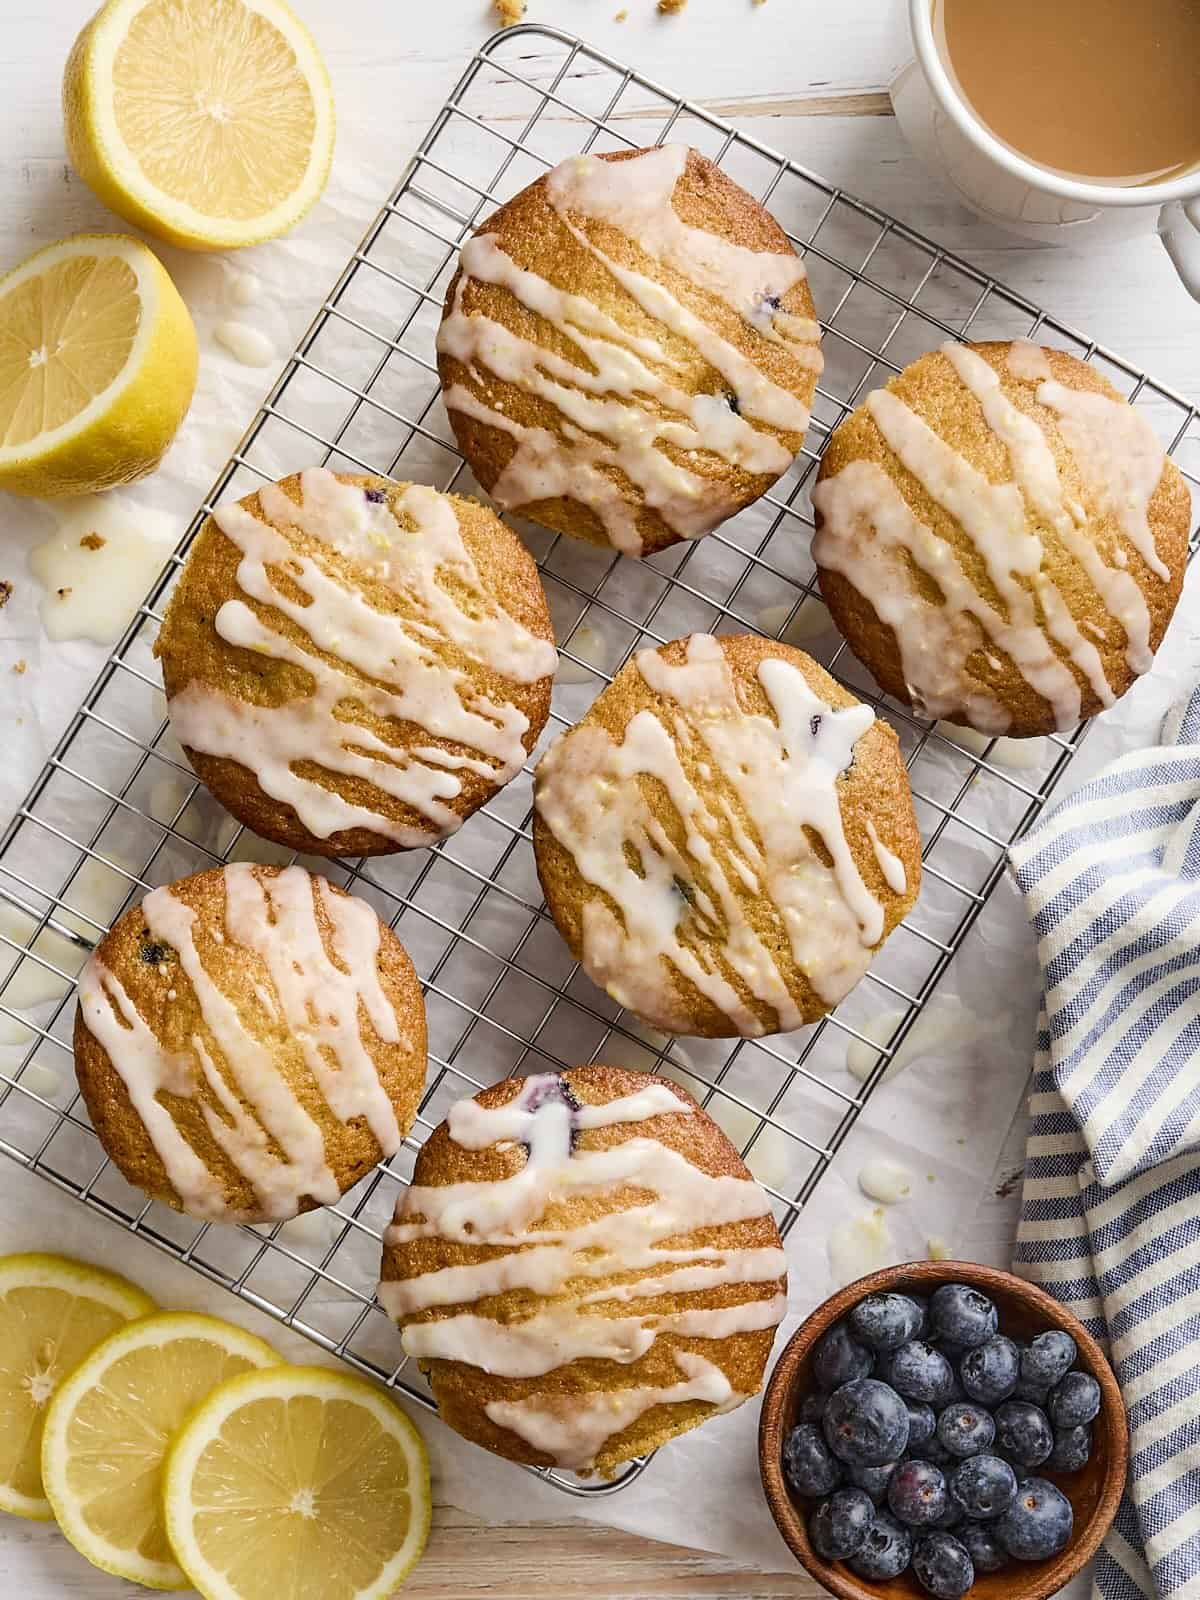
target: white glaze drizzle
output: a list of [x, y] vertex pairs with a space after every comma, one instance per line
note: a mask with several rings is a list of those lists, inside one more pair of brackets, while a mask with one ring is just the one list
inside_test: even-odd
[[[389, 505], [320, 467], [303, 472], [299, 505], [274, 484], [259, 490], [264, 516], [296, 529], [353, 560], [404, 599], [405, 614], [385, 612], [270, 525], [237, 503], [217, 509], [214, 520], [242, 554], [236, 578], [244, 598], [225, 602], [214, 622], [225, 641], [301, 668], [312, 678], [312, 692], [272, 707], [233, 698], [194, 679], [169, 702], [173, 727], [181, 743], [196, 751], [235, 760], [250, 770], [265, 793], [291, 806], [307, 830], [322, 839], [345, 828], [366, 827], [407, 848], [452, 833], [462, 821], [449, 804], [462, 790], [455, 772], [468, 767], [500, 786], [516, 774], [524, 760], [528, 720], [515, 704], [491, 699], [475, 685], [471, 673], [445, 656], [445, 646], [514, 683], [528, 684], [553, 673], [558, 659], [552, 643], [536, 638], [490, 597], [464, 543], [452, 502], [429, 489], [410, 485], [398, 500], [398, 512], [413, 521], [416, 531], [403, 530]], [[401, 825], [371, 805], [355, 803], [294, 770], [300, 762], [314, 762], [329, 772], [366, 779], [383, 793], [416, 809], [430, 826]], [[398, 746], [338, 712], [355, 701], [376, 717], [408, 721], [477, 753], [463, 757], [429, 746]], [[269, 625], [273, 609], [302, 630], [296, 641]]]
[[[654, 650], [637, 655], [636, 667], [650, 687], [673, 704], [673, 727], [649, 709], [632, 717], [618, 746], [597, 726], [576, 727], [553, 746], [539, 768], [535, 803], [539, 814], [589, 883], [605, 892], [586, 901], [582, 916], [584, 968], [619, 1002], [666, 1031], [688, 1031], [690, 1022], [671, 994], [663, 961], [671, 965], [746, 1035], [762, 1034], [765, 1023], [727, 971], [758, 1001], [775, 1012], [780, 1031], [800, 1026], [804, 1019], [773, 956], [748, 916], [743, 891], [770, 898], [786, 931], [793, 959], [825, 1002], [836, 1003], [861, 976], [884, 929], [883, 908], [864, 883], [847, 844], [836, 781], [851, 763], [855, 744], [875, 719], [865, 705], [835, 712], [813, 693], [798, 670], [780, 659], [763, 660], [756, 675], [775, 716], [744, 711], [734, 681], [720, 642], [707, 635], [693, 635], [684, 665], [672, 667]], [[703, 751], [721, 782], [739, 802], [750, 829], [727, 827], [730, 807], [709, 779], [702, 794], [686, 773], [680, 748]], [[662, 783], [686, 833], [686, 849], [681, 852], [646, 803], [638, 779], [644, 774]], [[806, 826], [819, 834], [833, 862], [831, 871], [808, 842]], [[687, 884], [691, 907], [677, 887]]]
[[[389, 1248], [432, 1236], [475, 1245], [508, 1248], [508, 1253], [380, 1284], [379, 1301], [398, 1320], [435, 1306], [469, 1305], [516, 1288], [544, 1297], [528, 1317], [512, 1323], [470, 1311], [403, 1327], [404, 1350], [419, 1359], [460, 1361], [502, 1377], [538, 1377], [579, 1359], [607, 1359], [623, 1366], [639, 1360], [661, 1335], [713, 1339], [776, 1327], [787, 1307], [778, 1285], [787, 1261], [778, 1247], [666, 1249], [661, 1240], [769, 1214], [769, 1200], [751, 1179], [704, 1173], [673, 1148], [640, 1134], [606, 1149], [577, 1149], [575, 1133], [667, 1115], [692, 1115], [694, 1108], [665, 1085], [653, 1085], [598, 1106], [576, 1103], [556, 1074], [529, 1077], [514, 1100], [489, 1108], [469, 1099], [453, 1106], [447, 1125], [452, 1140], [471, 1151], [524, 1143], [528, 1158], [518, 1171], [505, 1179], [410, 1187], [398, 1200], [396, 1220], [384, 1238]], [[608, 1393], [610, 1424], [601, 1428], [587, 1395], [581, 1396], [577, 1428], [552, 1396], [535, 1396], [488, 1416], [533, 1441], [523, 1423], [540, 1430], [552, 1414], [558, 1443], [547, 1451], [574, 1466], [587, 1466], [607, 1439], [650, 1405], [706, 1396], [673, 1394], [641, 1403], [647, 1389]], [[771, 1295], [716, 1307], [673, 1307], [670, 1311], [608, 1315], [586, 1309], [735, 1285], [776, 1283]], [[646, 1190], [653, 1198], [561, 1230], [539, 1226], [548, 1208], [576, 1196], [601, 1195], [622, 1189]], [[625, 1280], [564, 1294], [568, 1283], [611, 1277]]]
[[[279, 1067], [276, 1045], [268, 1045], [207, 970], [198, 944], [196, 913], [165, 886], [148, 894], [139, 911], [152, 938], [172, 948], [195, 996], [206, 1035], [193, 1034], [190, 1051], [168, 1051], [138, 1012], [119, 978], [93, 955], [81, 975], [79, 997], [83, 1022], [106, 1051], [154, 1145], [170, 1182], [188, 1213], [210, 1218], [231, 1216], [220, 1181], [188, 1143], [159, 1094], [193, 1099], [203, 1085], [217, 1103], [202, 1102], [201, 1112], [208, 1130], [227, 1158], [254, 1188], [264, 1215], [273, 1220], [292, 1217], [305, 1197], [326, 1205], [338, 1199], [341, 1188], [326, 1161], [322, 1133]], [[265, 965], [270, 983], [251, 986], [271, 1026], [299, 1042], [307, 1069], [333, 1114], [344, 1123], [361, 1115], [387, 1157], [403, 1140], [390, 1099], [379, 1079], [361, 1033], [360, 1006], [376, 1036], [388, 1043], [406, 1042], [378, 977], [379, 922], [365, 903], [335, 894], [327, 883], [294, 866], [274, 876], [260, 876], [248, 862], [225, 867], [225, 938]], [[315, 896], [330, 919], [332, 958], [322, 941]]]
[[[722, 481], [673, 460], [660, 446], [666, 444], [698, 459], [709, 453], [750, 473], [779, 476], [791, 462], [794, 449], [750, 420], [802, 435], [810, 419], [804, 404], [662, 285], [624, 266], [602, 250], [575, 218], [617, 226], [648, 255], [729, 306], [763, 337], [787, 346], [794, 360], [819, 372], [818, 325], [778, 309], [779, 299], [805, 275], [802, 261], [789, 253], [753, 251], [683, 222], [671, 198], [687, 163], [686, 146], [667, 146], [620, 163], [587, 156], [571, 158], [547, 176], [546, 196], [566, 228], [651, 318], [688, 343], [722, 376], [737, 409], [721, 394], [691, 394], [663, 375], [676, 365], [668, 349], [656, 339], [633, 333], [587, 298], [562, 289], [512, 260], [489, 232], [476, 235], [463, 247], [456, 296], [438, 332], [438, 349], [479, 374], [482, 370], [555, 406], [555, 430], [520, 423], [460, 383], [447, 388], [446, 405], [515, 438], [518, 447], [490, 491], [499, 505], [510, 508], [567, 495], [593, 510], [614, 547], [635, 555], [643, 547], [634, 509], [626, 502], [613, 469], [639, 489], [642, 498], [680, 538], [699, 538], [737, 509], [739, 502]], [[569, 341], [585, 360], [569, 360], [486, 316], [464, 310], [464, 297], [471, 281], [501, 286]]]
[[713, 1405], [715, 1414], [735, 1407], [746, 1397], [735, 1391], [720, 1368], [699, 1355], [679, 1349], [672, 1354], [685, 1378], [670, 1386], [645, 1386], [588, 1394], [548, 1395], [526, 1400], [487, 1402], [485, 1411], [491, 1421], [520, 1435], [532, 1448], [550, 1456], [558, 1466], [570, 1469], [588, 1468], [608, 1440], [629, 1427], [655, 1406], [700, 1401]]
[[865, 825], [878, 865], [890, 889], [897, 894], [905, 894], [907, 887], [907, 875], [905, 865], [900, 857], [883, 844], [873, 819], [867, 817]]
[[[1052, 450], [1039, 422], [1007, 400], [995, 369], [972, 349], [951, 343], [942, 350], [1008, 454], [1015, 481], [993, 485], [888, 389], [873, 393], [866, 404], [892, 451], [969, 536], [1006, 608], [1002, 614], [963, 572], [956, 549], [912, 513], [898, 488], [877, 464], [859, 460], [818, 485], [812, 498], [824, 521], [812, 544], [817, 563], [852, 582], [895, 636], [908, 691], [915, 708], [931, 717], [965, 714], [971, 725], [991, 735], [1003, 733], [1011, 721], [1005, 707], [972, 672], [969, 658], [989, 641], [1009, 656], [1027, 682], [1050, 703], [1060, 730], [1075, 725], [1082, 705], [1078, 682], [1049, 644], [1053, 638], [1104, 706], [1116, 699], [1097, 649], [1044, 569], [1044, 546], [1029, 522], [1025, 501], [1054, 528], [1064, 548], [1079, 563], [1106, 609], [1126, 631], [1126, 661], [1139, 674], [1150, 666], [1150, 612], [1144, 593], [1125, 568], [1124, 552], [1115, 548], [1109, 560], [1085, 531], [1088, 512], [1064, 492]], [[1144, 514], [1164, 461], [1156, 440], [1157, 472], [1151, 459], [1145, 420], [1130, 408], [1101, 396], [1077, 393], [1053, 382], [1047, 354], [1029, 341], [1014, 341], [1005, 362], [1015, 377], [1038, 383], [1037, 399], [1059, 413], [1060, 428], [1089, 488], [1141, 526], [1123, 529], [1140, 550], [1152, 537]], [[930, 603], [916, 589], [906, 567], [910, 560], [933, 579], [943, 603]]]

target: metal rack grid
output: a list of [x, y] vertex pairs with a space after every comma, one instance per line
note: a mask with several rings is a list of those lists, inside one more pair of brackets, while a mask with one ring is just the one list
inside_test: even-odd
[[[1034, 821], [1087, 731], [1041, 740], [1033, 765], [1007, 766], [1003, 745], [932, 727], [879, 694], [828, 624], [808, 554], [808, 485], [828, 434], [872, 386], [944, 339], [1043, 335], [1100, 366], [1147, 413], [1194, 484], [1200, 446], [1195, 407], [934, 244], [585, 44], [555, 29], [527, 24], [494, 36], [473, 59], [196, 514], [170, 565], [110, 657], [0, 843], [0, 1022], [11, 1067], [0, 1075], [0, 1150], [357, 1367], [430, 1406], [432, 1398], [373, 1299], [381, 1233], [421, 1142], [452, 1100], [504, 1075], [598, 1059], [671, 1073], [693, 1089], [742, 1150], [788, 1232], [994, 889], [1010, 842]], [[165, 602], [194, 535], [215, 502], [317, 461], [475, 492], [439, 402], [432, 341], [459, 244], [488, 211], [571, 152], [640, 146], [670, 138], [694, 143], [772, 209], [804, 256], [823, 327], [826, 362], [808, 443], [791, 472], [758, 503], [705, 539], [638, 563], [522, 525], [542, 571], [563, 653], [547, 738], [571, 724], [634, 649], [693, 631], [761, 631], [800, 643], [892, 721], [903, 743], [925, 844], [922, 901], [839, 1010], [814, 1027], [764, 1041], [674, 1041], [652, 1034], [596, 990], [567, 955], [542, 904], [530, 852], [530, 773], [537, 760], [457, 835], [428, 851], [318, 866], [368, 900], [401, 934], [423, 978], [430, 1025], [430, 1076], [417, 1125], [404, 1150], [326, 1212], [270, 1229], [202, 1226], [134, 1192], [102, 1156], [69, 1071], [74, 977], [87, 952], [119, 912], [151, 887], [228, 859], [291, 860], [233, 823], [201, 789], [169, 732], [150, 651]], [[613, 1493], [640, 1471], [640, 1461], [606, 1485], [543, 1472], [570, 1494]], [[876, 1059], [861, 1085], [845, 1071], [848, 1048]]]

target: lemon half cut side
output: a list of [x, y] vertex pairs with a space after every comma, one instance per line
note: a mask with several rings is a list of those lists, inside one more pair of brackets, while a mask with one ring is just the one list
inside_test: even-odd
[[120, 234], [80, 234], [41, 249], [0, 279], [0, 489], [40, 497], [84, 494], [130, 482], [154, 469], [171, 443], [190, 405], [197, 375], [197, 341], [190, 315], [161, 262], [142, 242]]
[[187, 249], [214, 250], [244, 246], [277, 236], [292, 227], [318, 199], [329, 173], [334, 137], [334, 109], [327, 72], [311, 36], [284, 0], [108, 0], [76, 39], [63, 78], [63, 105], [67, 152], [80, 175], [112, 210], [155, 235]]

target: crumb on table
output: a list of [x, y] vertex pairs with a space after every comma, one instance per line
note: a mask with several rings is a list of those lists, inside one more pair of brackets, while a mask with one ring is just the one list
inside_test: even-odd
[[493, 0], [493, 8], [502, 27], [514, 25], [520, 22], [525, 14], [526, 0]]
[[65, 586], [57, 589], [56, 594], [60, 600], [64, 600], [68, 598], [72, 592], [71, 586]]
[[628, 10], [623, 8], [615, 14], [613, 20], [618, 23], [621, 23], [627, 20], [628, 14]]
[[681, 12], [687, 4], [687, 0], [657, 0], [657, 9], [660, 14], [675, 14]]
[[2, 608], [8, 601], [13, 591], [13, 586], [11, 582], [6, 580], [0, 580], [0, 608]]
[[11, 670], [14, 674], [23, 675], [27, 669], [27, 662], [24, 657], [14, 663]]
[[81, 538], [79, 542], [81, 547], [93, 551], [100, 550], [107, 542], [104, 537], [95, 532], [90, 532]]

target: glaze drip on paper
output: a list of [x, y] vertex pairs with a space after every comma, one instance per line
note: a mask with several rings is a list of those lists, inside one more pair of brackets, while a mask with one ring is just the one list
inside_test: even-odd
[[[180, 971], [173, 979], [177, 993], [190, 986], [202, 1025], [183, 1050], [170, 1051], [139, 1011], [118, 976], [93, 954], [80, 974], [79, 999], [82, 1021], [109, 1057], [163, 1164], [168, 1179], [188, 1214], [213, 1219], [234, 1219], [221, 1182], [190, 1144], [161, 1096], [199, 1101], [205, 1126], [230, 1163], [252, 1185], [264, 1215], [274, 1221], [294, 1216], [304, 1199], [331, 1205], [342, 1191], [326, 1160], [322, 1131], [281, 1069], [281, 1054], [294, 1052], [297, 1067], [342, 1124], [361, 1116], [387, 1157], [399, 1149], [403, 1136], [362, 1034], [363, 1018], [380, 1042], [410, 1047], [378, 976], [379, 921], [366, 903], [335, 893], [327, 882], [293, 866], [273, 876], [240, 862], [224, 867], [225, 917], [220, 940], [207, 933], [190, 906], [164, 886], [149, 893], [139, 912], [151, 939], [174, 952]], [[211, 947], [233, 945], [263, 971], [251, 993], [235, 999], [212, 973]], [[318, 905], [330, 925], [325, 934], [318, 920]]]
[[[799, 1027], [805, 1018], [751, 909], [766, 899], [785, 934], [792, 959], [826, 1005], [836, 1004], [859, 979], [884, 932], [884, 907], [865, 885], [846, 838], [836, 784], [875, 717], [865, 705], [834, 711], [813, 693], [799, 669], [780, 659], [763, 660], [756, 675], [772, 714], [744, 711], [726, 655], [712, 635], [692, 635], [684, 664], [671, 667], [655, 650], [638, 653], [635, 668], [666, 704], [661, 712], [645, 709], [630, 719], [619, 745], [599, 726], [581, 725], [560, 738], [539, 766], [535, 802], [538, 814], [589, 884], [603, 891], [582, 907], [583, 963], [589, 975], [620, 1003], [663, 1031], [691, 1032], [689, 1016], [677, 997], [671, 974], [678, 974], [747, 1036], [768, 1032], [764, 1009], [778, 1031]], [[654, 779], [665, 790], [685, 832], [682, 849], [651, 808], [639, 780]], [[899, 863], [881, 840], [881, 867], [894, 883]], [[807, 830], [819, 835], [829, 862], [811, 844]]]
[[[956, 547], [915, 514], [895, 481], [874, 461], [857, 460], [817, 485], [812, 499], [823, 520], [812, 547], [817, 562], [850, 582], [894, 635], [913, 707], [930, 718], [959, 716], [986, 735], [1004, 734], [1012, 719], [987, 679], [1005, 657], [1052, 710], [1057, 729], [1071, 729], [1082, 715], [1084, 685], [1104, 707], [1117, 697], [1098, 647], [1108, 630], [1078, 619], [1048, 565], [1037, 521], [1051, 527], [1103, 609], [1124, 632], [1126, 662], [1134, 674], [1150, 666], [1151, 612], [1143, 589], [1128, 570], [1129, 552], [1121, 539], [1096, 542], [1088, 528], [1095, 514], [1111, 512], [1127, 544], [1158, 579], [1171, 576], [1156, 549], [1147, 509], [1163, 473], [1166, 456], [1144, 417], [1131, 406], [1098, 393], [1073, 390], [1055, 381], [1046, 352], [1025, 341], [1014, 341], [1005, 363], [1009, 376], [1036, 387], [1033, 398], [1050, 412], [1080, 475], [1088, 507], [1065, 488], [1044, 423], [1005, 393], [1001, 373], [970, 347], [949, 343], [941, 351], [1007, 455], [1012, 478], [997, 484], [973, 466], [889, 389], [874, 391], [866, 403], [883, 439], [928, 495], [955, 520], [986, 572], [991, 599], [968, 572]], [[941, 600], [928, 598], [912, 581], [912, 566], [928, 577]]]
[[[323, 467], [301, 473], [299, 504], [275, 484], [259, 490], [263, 516], [318, 543], [312, 554], [239, 503], [221, 507], [213, 515], [221, 531], [241, 552], [236, 578], [242, 596], [222, 604], [214, 623], [225, 642], [304, 670], [311, 690], [275, 706], [229, 696], [194, 679], [169, 701], [173, 728], [182, 745], [203, 754], [230, 759], [249, 769], [265, 794], [292, 807], [304, 827], [318, 839], [361, 826], [407, 847], [428, 844], [455, 831], [462, 821], [452, 807], [467, 769], [501, 786], [522, 767], [528, 718], [513, 702], [490, 697], [476, 681], [479, 668], [522, 686], [553, 674], [558, 660], [553, 644], [535, 637], [490, 596], [465, 545], [453, 503], [431, 489], [411, 484], [393, 500], [339, 479]], [[374, 720], [409, 723], [466, 749], [467, 755], [387, 736], [361, 718], [363, 710]], [[380, 802], [349, 799], [297, 769], [313, 762], [326, 773], [367, 780]], [[358, 585], [360, 579], [384, 585], [401, 609], [382, 611]], [[384, 811], [384, 796], [413, 808], [425, 820], [419, 825], [398, 822]], [[274, 621], [278, 616], [294, 625], [286, 632]], [[339, 556], [354, 564], [349, 577]]]
[[[583, 1148], [578, 1137], [589, 1130], [694, 1114], [694, 1107], [663, 1083], [596, 1105], [579, 1103], [559, 1076], [548, 1074], [527, 1078], [515, 1099], [491, 1108], [468, 1099], [453, 1106], [447, 1124], [451, 1140], [468, 1150], [522, 1146], [527, 1156], [518, 1171], [502, 1179], [410, 1187], [401, 1197], [384, 1243], [391, 1248], [430, 1236], [490, 1250], [483, 1259], [381, 1283], [378, 1298], [402, 1327], [404, 1350], [421, 1361], [456, 1360], [503, 1378], [537, 1378], [583, 1358], [634, 1364], [664, 1336], [720, 1341], [734, 1334], [775, 1328], [787, 1308], [781, 1285], [787, 1258], [777, 1246], [664, 1248], [663, 1240], [769, 1215], [769, 1200], [751, 1179], [705, 1173], [678, 1151], [641, 1132], [607, 1148]], [[673, 1385], [622, 1385], [598, 1395], [573, 1394], [569, 1406], [551, 1392], [489, 1402], [486, 1415], [565, 1467], [588, 1468], [606, 1443], [653, 1407], [700, 1398], [721, 1409], [740, 1400], [716, 1363], [671, 1346], [681, 1376]], [[577, 1197], [605, 1198], [625, 1189], [651, 1196], [564, 1229], [545, 1225], [548, 1209]], [[718, 1307], [681, 1305], [638, 1312], [638, 1302], [703, 1292], [724, 1286], [761, 1290]], [[512, 1289], [539, 1297], [520, 1320], [489, 1315], [485, 1302]], [[411, 1320], [433, 1309], [452, 1308], [447, 1315]]]
[[[472, 384], [452, 383], [445, 396], [447, 407], [510, 435], [517, 449], [489, 492], [507, 510], [566, 495], [591, 509], [613, 546], [635, 556], [643, 549], [636, 508], [621, 487], [630, 483], [677, 537], [692, 540], [710, 531], [742, 504], [723, 480], [702, 469], [714, 457], [749, 474], [777, 476], [787, 470], [809, 422], [808, 407], [666, 286], [621, 263], [596, 240], [596, 224], [617, 229], [663, 269], [733, 311], [754, 335], [783, 348], [799, 371], [820, 372], [817, 323], [782, 311], [778, 302], [805, 274], [796, 255], [752, 250], [684, 222], [671, 202], [689, 152], [676, 144], [618, 162], [574, 156], [548, 174], [544, 192], [563, 226], [640, 310], [707, 362], [721, 382], [716, 392], [692, 394], [682, 386], [681, 361], [668, 342], [630, 328], [582, 294], [569, 292], [511, 259], [494, 233], [478, 233], [463, 246], [455, 298], [438, 332], [438, 350], [469, 369]], [[465, 305], [471, 284], [500, 286], [572, 347], [569, 358]], [[519, 421], [493, 391], [508, 384], [554, 410], [552, 428]]]

